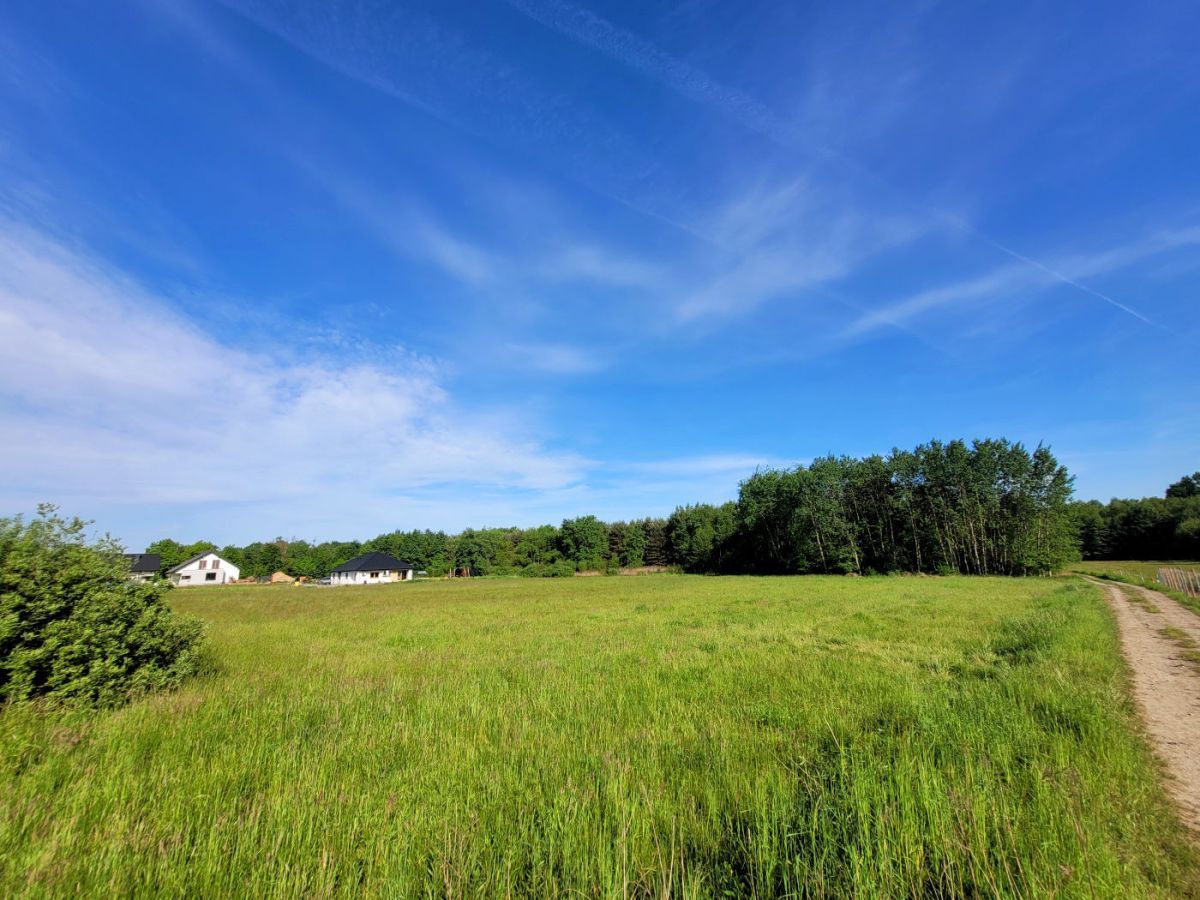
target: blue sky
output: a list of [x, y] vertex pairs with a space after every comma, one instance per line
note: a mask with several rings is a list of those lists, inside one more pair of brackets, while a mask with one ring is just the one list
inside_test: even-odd
[[138, 546], [161, 535], [218, 540], [364, 537], [395, 528], [533, 524], [591, 512], [610, 519], [668, 513], [677, 503], [727, 500], [755, 466], [794, 464], [828, 452], [858, 456], [938, 438], [998, 436], [1050, 445], [1075, 474], [1080, 497], [1144, 496], [1200, 466], [1200, 304], [1200, 36], [1193, 3], [985, 4], [572, 3], [548, 0], [417, 3], [269, 0], [44, 4], [15, 0], [0, 10], [0, 492], [6, 514], [51, 500]]

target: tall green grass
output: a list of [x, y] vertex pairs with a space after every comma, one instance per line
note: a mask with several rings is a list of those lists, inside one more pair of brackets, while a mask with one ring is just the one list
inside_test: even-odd
[[1136, 725], [1110, 619], [1096, 589], [1072, 580], [661, 577], [417, 584], [338, 589], [242, 588], [179, 591], [173, 602], [210, 622], [213, 672], [184, 690], [107, 713], [81, 714], [14, 706], [0, 713], [0, 895], [89, 894], [223, 896], [878, 896], [1200, 896], [1200, 863], [1168, 806]]

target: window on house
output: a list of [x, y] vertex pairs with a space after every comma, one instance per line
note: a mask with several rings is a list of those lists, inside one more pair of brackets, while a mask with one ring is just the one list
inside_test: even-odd
[[219, 563], [220, 561], [216, 559], [212, 560], [212, 564], [211, 569], [215, 569], [219, 568]]
[[203, 559], [199, 561], [198, 566], [199, 569], [205, 569], [207, 566], [207, 560]]
[[216, 573], [211, 572], [206, 575], [206, 581], [215, 581], [217, 576], [216, 577]]
[[378, 578], [380, 573], [376, 571], [377, 572], [371, 572], [370, 575], [371, 578]]

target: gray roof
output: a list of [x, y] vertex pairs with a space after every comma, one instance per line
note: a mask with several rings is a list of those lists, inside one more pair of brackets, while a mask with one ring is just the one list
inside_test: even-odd
[[386, 552], [372, 552], [361, 555], [342, 564], [335, 568], [332, 572], [347, 572], [393, 570], [410, 570], [414, 567], [405, 561], [399, 560]]
[[144, 574], [157, 573], [161, 566], [161, 557], [157, 554], [152, 554], [145, 553], [141, 554], [124, 554], [124, 558], [130, 563], [130, 572], [133, 574]]

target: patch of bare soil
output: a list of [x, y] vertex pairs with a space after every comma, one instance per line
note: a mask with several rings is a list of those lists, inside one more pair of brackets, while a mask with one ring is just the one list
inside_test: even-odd
[[1200, 643], [1200, 618], [1166, 596], [1140, 587], [1113, 584], [1089, 579], [1103, 588], [1116, 619], [1123, 651], [1132, 673], [1134, 694], [1154, 750], [1164, 764], [1168, 777], [1166, 787], [1178, 805], [1182, 819], [1200, 837], [1200, 675], [1194, 660], [1195, 649]]

